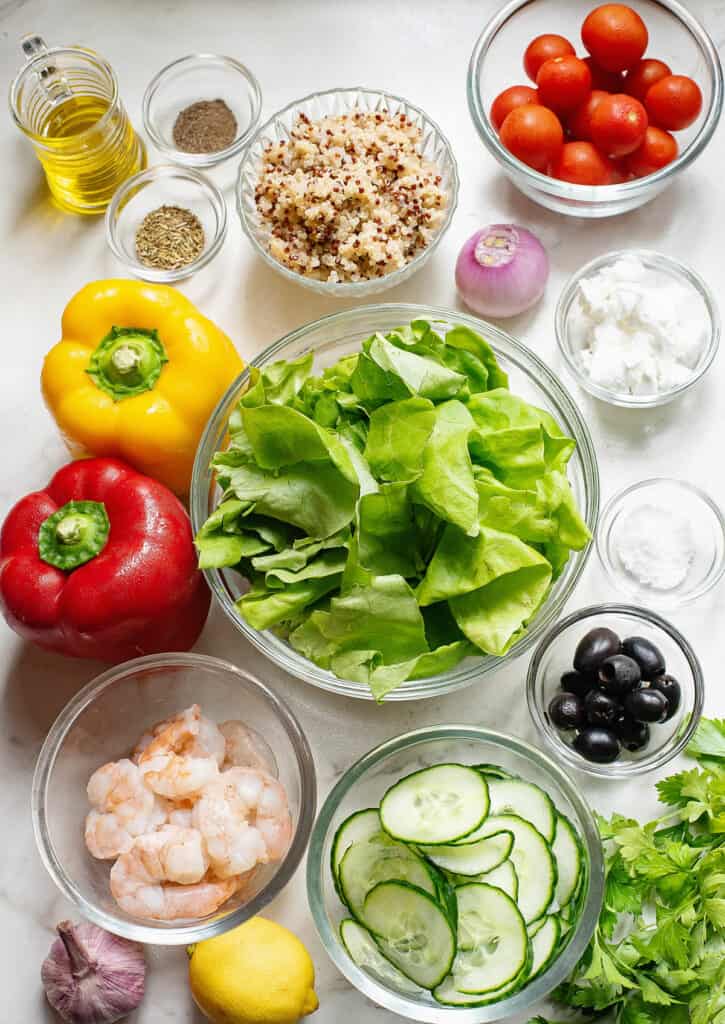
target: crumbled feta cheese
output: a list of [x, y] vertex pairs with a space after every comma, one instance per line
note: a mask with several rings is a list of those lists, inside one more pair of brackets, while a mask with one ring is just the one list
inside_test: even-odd
[[693, 374], [708, 340], [711, 323], [704, 300], [694, 287], [675, 280], [665, 273], [645, 266], [636, 256], [626, 256], [581, 281], [570, 314], [569, 337], [581, 369], [594, 383], [609, 390], [632, 395], [650, 395], [666, 392], [686, 382]]

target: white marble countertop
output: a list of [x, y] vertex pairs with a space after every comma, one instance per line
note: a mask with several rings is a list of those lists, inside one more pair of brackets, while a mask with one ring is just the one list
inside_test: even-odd
[[[0, 62], [6, 83], [20, 61], [19, 36], [39, 31], [49, 43], [79, 42], [101, 51], [117, 70], [125, 103], [139, 126], [141, 96], [150, 77], [169, 60], [195, 50], [228, 53], [251, 65], [263, 86], [265, 115], [313, 89], [359, 83], [380, 86], [410, 98], [440, 123], [453, 145], [462, 177], [460, 205], [448, 235], [423, 272], [384, 298], [457, 307], [452, 268], [461, 242], [484, 222], [517, 221], [536, 230], [551, 252], [552, 272], [545, 300], [529, 314], [509, 323], [508, 328], [558, 370], [553, 328], [553, 306], [566, 277], [582, 263], [610, 249], [640, 244], [685, 258], [723, 293], [722, 226], [725, 222], [725, 135], [722, 128], [701, 160], [669, 191], [634, 214], [601, 223], [560, 217], [531, 204], [506, 183], [476, 137], [465, 103], [465, 74], [470, 50], [497, 0], [335, 0], [123, 0], [0, 0]], [[60, 314], [70, 296], [87, 281], [120, 273], [106, 246], [102, 221], [62, 215], [51, 206], [38, 163], [6, 114], [0, 121], [0, 278], [3, 292], [0, 391], [0, 515], [20, 496], [44, 484], [65, 459], [64, 449], [39, 396], [39, 375], [43, 354], [58, 338]], [[29, 809], [30, 779], [37, 754], [48, 727], [69, 697], [101, 670], [98, 664], [65, 660], [26, 645], [0, 623], [0, 970], [0, 1020], [34, 1024], [55, 1019], [44, 1002], [38, 973], [57, 921], [72, 913], [45, 873], [34, 848]], [[315, 752], [321, 799], [341, 772], [370, 746], [415, 726], [454, 721], [485, 723], [535, 741], [523, 698], [525, 657], [505, 667], [495, 678], [441, 700], [379, 707], [327, 695], [277, 672], [244, 642], [218, 609], [214, 609], [197, 648], [242, 664], [264, 676], [298, 715]], [[619, 487], [650, 475], [676, 475], [703, 485], [725, 505], [723, 369], [722, 356], [703, 383], [680, 403], [654, 412], [627, 414], [576, 394], [595, 439], [605, 500]], [[222, 256], [182, 289], [230, 334], [248, 358], [290, 329], [343, 306], [283, 281], [252, 254], [233, 212]], [[343, 1017], [358, 1024], [393, 1024], [398, 1018], [364, 1000], [338, 975], [318, 942], [307, 908], [302, 868], [286, 891], [267, 911], [302, 937], [315, 960], [320, 1001], [317, 1024], [337, 1024]], [[200, 1022], [185, 985], [185, 951], [151, 949], [147, 997], [132, 1024]], [[696, 646], [708, 679], [706, 713], [725, 715], [720, 643], [725, 607], [723, 586], [699, 605], [670, 616]], [[654, 811], [653, 777], [625, 785], [597, 785], [580, 776], [583, 792], [604, 812], [616, 807], [645, 816]], [[593, 555], [569, 608], [616, 597]], [[725, 6], [721, 0], [685, 0], [719, 43], [725, 42]], [[232, 169], [221, 176], [228, 190]]]

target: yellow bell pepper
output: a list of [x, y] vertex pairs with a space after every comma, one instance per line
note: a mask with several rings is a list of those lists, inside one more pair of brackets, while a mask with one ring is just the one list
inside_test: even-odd
[[73, 455], [116, 456], [164, 483], [181, 496], [188, 492], [196, 449], [203, 429], [220, 397], [244, 366], [230, 339], [214, 323], [202, 316], [190, 300], [171, 287], [130, 280], [101, 280], [86, 285], [71, 299], [62, 316], [62, 338], [46, 356], [42, 373], [42, 393]]

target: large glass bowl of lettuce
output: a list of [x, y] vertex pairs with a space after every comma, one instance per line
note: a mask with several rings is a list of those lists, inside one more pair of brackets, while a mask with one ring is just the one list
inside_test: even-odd
[[494, 326], [461, 313], [420, 305], [381, 303], [330, 315], [291, 332], [259, 355], [223, 396], [202, 437], [194, 469], [190, 506], [201, 567], [227, 615], [256, 647], [290, 674], [322, 688], [360, 698], [403, 700], [439, 695], [472, 683], [532, 646], [560, 612], [584, 568], [598, 511], [599, 485], [594, 447], [580, 412], [556, 376], [533, 352]]

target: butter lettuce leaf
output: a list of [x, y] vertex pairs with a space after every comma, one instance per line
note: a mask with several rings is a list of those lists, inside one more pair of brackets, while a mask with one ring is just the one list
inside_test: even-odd
[[195, 539], [201, 568], [229, 568], [245, 576], [251, 587], [237, 602], [240, 615], [256, 630], [273, 629], [312, 662], [341, 677], [368, 685], [378, 701], [404, 682], [447, 671], [468, 655], [504, 655], [524, 632], [572, 554], [591, 540], [565, 469], [575, 447], [550, 414], [510, 392], [508, 378], [487, 341], [467, 326], [415, 320], [385, 334], [375, 333], [362, 342], [359, 350], [314, 374], [312, 353], [250, 371], [249, 386], [230, 416], [227, 445], [211, 462], [223, 496]]
[[435, 407], [431, 401], [425, 398], [416, 397], [388, 403], [371, 413], [369, 430], [364, 455], [374, 476], [380, 480], [408, 482], [417, 478], [423, 471], [423, 453], [436, 421]]
[[478, 498], [468, 446], [468, 437], [475, 424], [465, 405], [455, 399], [436, 406], [433, 428], [422, 453], [422, 466], [420, 475], [411, 488], [413, 500], [426, 506], [440, 518], [458, 526], [465, 532], [475, 536], [478, 532]]

